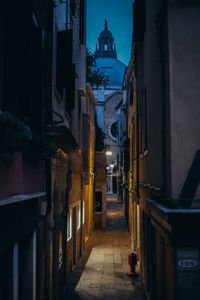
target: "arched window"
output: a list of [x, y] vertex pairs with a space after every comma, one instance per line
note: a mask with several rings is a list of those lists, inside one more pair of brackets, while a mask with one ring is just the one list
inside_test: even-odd
[[111, 127], [111, 132], [112, 136], [115, 136], [113, 137], [118, 138], [119, 133], [118, 126], [118, 121], [117, 121], [113, 123]]
[[111, 123], [108, 128], [108, 133], [111, 139], [115, 141], [116, 142], [117, 142], [119, 134], [118, 125], [118, 121], [114, 121], [116, 122]]

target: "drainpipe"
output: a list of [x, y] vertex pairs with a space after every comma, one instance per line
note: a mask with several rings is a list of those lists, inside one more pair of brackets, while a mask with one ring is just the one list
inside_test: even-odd
[[[162, 55], [163, 55], [162, 64], [162, 103], [162, 135], [163, 139], [162, 141], [163, 147], [162, 151], [163, 161], [163, 192], [166, 197], [166, 188], [167, 176], [166, 171], [167, 173], [167, 169], [166, 162], [167, 164], [166, 157], [167, 157], [166, 150], [167, 152], [166, 145], [166, 134], [165, 130], [166, 118], [166, 114], [165, 107], [166, 101], [165, 96], [166, 98], [165, 75], [165, 71], [164, 54], [164, 49]], [[166, 5], [165, 3], [162, 9], [164, 10], [163, 14], [165, 14], [165, 19], [167, 16], [167, 10]], [[168, 30], [167, 32], [167, 37], [168, 35]], [[168, 52], [169, 54], [169, 51]]]
[[[69, 209], [69, 192], [71, 191], [72, 187], [71, 171], [70, 166], [70, 156], [69, 154], [68, 163], [68, 171], [66, 175], [66, 181], [65, 198], [65, 204], [64, 215], [65, 219], [64, 226], [65, 237], [66, 239], [67, 235], [67, 216]], [[64, 258], [65, 262], [64, 267], [66, 271], [67, 255], [67, 244], [65, 239], [64, 240]]]
[[139, 102], [139, 94], [138, 89], [139, 83], [138, 85], [138, 81], [136, 78], [136, 89], [137, 93], [136, 102], [136, 134], [137, 138], [136, 145], [137, 156], [136, 154], [137, 159], [136, 176], [136, 185], [137, 195], [138, 199], [140, 197], [139, 192], [139, 104], [138, 106]]

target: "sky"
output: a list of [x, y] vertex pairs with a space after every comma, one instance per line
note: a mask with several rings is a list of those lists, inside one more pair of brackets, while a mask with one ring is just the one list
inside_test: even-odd
[[96, 48], [97, 39], [100, 33], [104, 28], [105, 18], [108, 22], [108, 28], [112, 33], [115, 39], [116, 47], [118, 55], [118, 59], [127, 65], [129, 64], [131, 49], [132, 27], [132, 6], [133, 0], [87, 0], [87, 46], [94, 52]]

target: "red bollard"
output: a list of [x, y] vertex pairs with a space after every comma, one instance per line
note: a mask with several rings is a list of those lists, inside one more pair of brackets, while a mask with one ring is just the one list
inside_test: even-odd
[[128, 263], [130, 266], [130, 272], [126, 274], [129, 276], [132, 277], [138, 277], [138, 275], [135, 271], [135, 267], [137, 263], [137, 255], [134, 253], [130, 253], [128, 256]]

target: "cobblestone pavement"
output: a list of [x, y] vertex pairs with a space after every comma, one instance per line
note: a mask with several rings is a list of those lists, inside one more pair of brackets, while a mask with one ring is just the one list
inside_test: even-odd
[[[119, 300], [123, 299], [130, 300], [146, 300], [145, 294], [140, 279], [132, 279], [127, 276], [127, 272], [129, 271], [128, 260], [128, 254], [131, 252], [129, 234], [128, 234], [122, 206], [115, 198], [107, 198], [107, 226], [106, 230], [96, 230], [88, 246], [84, 255], [74, 272], [72, 278], [66, 299], [89, 300], [89, 299], [96, 300]], [[77, 285], [77, 279], [79, 280]]]

